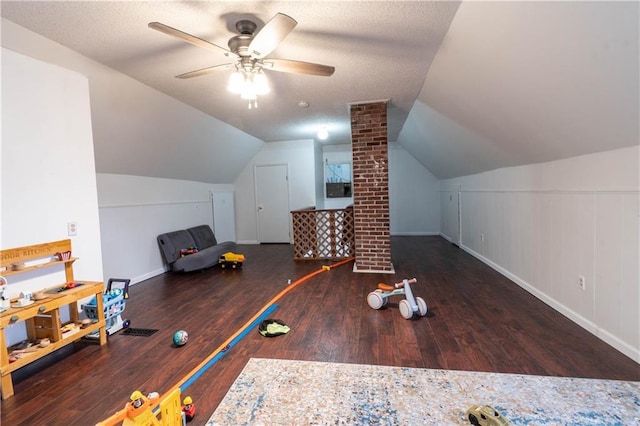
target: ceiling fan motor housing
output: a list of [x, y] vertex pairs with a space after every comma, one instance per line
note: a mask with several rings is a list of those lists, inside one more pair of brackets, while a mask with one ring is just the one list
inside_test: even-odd
[[245, 56], [249, 57], [251, 54], [248, 49], [250, 44], [253, 39], [253, 35], [241, 34], [233, 37], [228, 41], [228, 46], [231, 51], [236, 54], [240, 56]]

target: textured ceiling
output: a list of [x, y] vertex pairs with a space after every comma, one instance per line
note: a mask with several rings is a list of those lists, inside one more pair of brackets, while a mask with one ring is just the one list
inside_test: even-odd
[[[266, 142], [314, 138], [319, 126], [326, 126], [332, 135], [328, 143], [350, 143], [348, 103], [389, 98], [389, 138], [395, 141], [419, 92], [429, 68], [460, 2], [375, 1], [371, 2], [290, 2], [239, 1], [179, 2], [106, 1], [6, 2], [1, 4], [3, 17], [163, 92]], [[331, 65], [336, 69], [333, 76], [325, 77], [267, 72], [273, 93], [259, 98], [259, 108], [248, 110], [246, 102], [225, 90], [231, 70], [190, 79], [175, 79], [175, 75], [202, 68], [230, 62], [223, 54], [197, 47], [147, 28], [149, 22], [158, 21], [226, 48], [228, 39], [237, 33], [234, 26], [239, 19], [252, 19], [261, 27], [278, 12], [291, 16], [299, 23], [269, 57], [298, 60]], [[297, 105], [301, 99], [311, 106], [304, 110]]]
[[[188, 179], [214, 183], [233, 182], [260, 140], [265, 142], [312, 139], [321, 125], [330, 128], [329, 144], [350, 143], [348, 103], [389, 99], [389, 139], [400, 144], [438, 178], [445, 179], [505, 167], [555, 160], [639, 144], [640, 118], [639, 1], [463, 1], [282, 1], [61, 2], [2, 1], [2, 17], [139, 81], [257, 138], [245, 142], [249, 148], [229, 161], [231, 149], [221, 159], [216, 156], [224, 142], [209, 140], [214, 127], [198, 127], [198, 117], [191, 113], [188, 128], [158, 128], [151, 131], [113, 108], [108, 92], [114, 88], [100, 86], [102, 75], [92, 76], [92, 92], [103, 103], [92, 106], [97, 171], [102, 172]], [[226, 91], [228, 71], [182, 81], [173, 77], [185, 72], [228, 62], [225, 56], [183, 42], [148, 28], [146, 24], [156, 20], [222, 46], [235, 34], [234, 24], [240, 19], [253, 19], [260, 27], [278, 12], [288, 14], [299, 23], [270, 56], [331, 65], [337, 69], [331, 78], [269, 72], [273, 92], [259, 100], [259, 109], [247, 110], [247, 103]], [[138, 98], [134, 92], [118, 96], [132, 108], [161, 108], [162, 103]], [[32, 52], [28, 35], [20, 35], [10, 43], [26, 54]], [[33, 56], [66, 66], [64, 55], [39, 51]], [[130, 133], [116, 135], [111, 129], [114, 118], [131, 128]], [[176, 144], [186, 132], [190, 138], [189, 151]], [[310, 103], [308, 110], [296, 106], [301, 99]], [[220, 139], [239, 139], [227, 131]]]

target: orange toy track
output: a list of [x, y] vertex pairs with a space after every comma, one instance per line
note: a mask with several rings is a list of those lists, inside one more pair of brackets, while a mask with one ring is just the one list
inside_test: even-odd
[[[232, 341], [237, 337], [268, 309], [285, 295], [299, 285], [311, 278], [321, 273], [329, 271], [333, 268], [346, 264], [354, 260], [354, 258], [349, 258], [330, 265], [326, 265], [315, 271], [297, 280], [286, 287], [275, 296], [268, 302], [241, 327], [214, 350], [209, 356], [193, 369], [166, 393], [161, 396], [154, 404], [150, 406], [151, 410], [155, 411], [162, 401], [169, 397], [194, 375], [200, 371], [210, 361], [229, 346]], [[117, 425], [122, 422], [127, 418], [127, 409], [125, 408], [106, 419], [98, 423], [97, 426], [108, 426]], [[170, 422], [158, 422], [158, 424], [170, 426], [174, 423]]]

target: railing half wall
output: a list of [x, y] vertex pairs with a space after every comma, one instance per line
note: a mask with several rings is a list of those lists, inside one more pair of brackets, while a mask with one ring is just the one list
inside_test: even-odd
[[355, 241], [353, 207], [348, 207], [344, 209], [331, 209], [319, 210], [314, 207], [291, 211], [292, 216], [294, 239], [294, 260], [343, 259], [355, 256]]

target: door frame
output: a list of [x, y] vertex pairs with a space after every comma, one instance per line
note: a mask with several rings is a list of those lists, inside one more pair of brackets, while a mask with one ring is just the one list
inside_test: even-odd
[[[260, 163], [253, 166], [254, 170], [254, 199], [255, 211], [254, 209], [256, 228], [256, 239], [258, 244], [261, 244], [260, 232], [259, 211], [258, 183], [257, 174], [258, 168], [261, 167], [284, 166], [286, 171], [287, 201], [287, 212], [290, 212], [290, 206], [291, 202], [290, 197], [290, 183], [289, 179], [290, 173], [288, 163]], [[289, 244], [293, 244], [292, 237], [292, 224], [290, 214], [288, 213], [288, 236]]]

